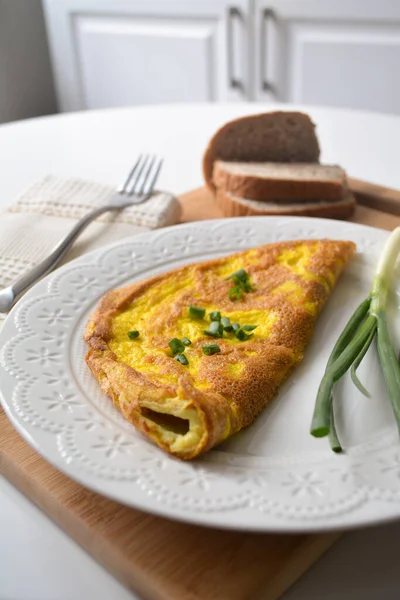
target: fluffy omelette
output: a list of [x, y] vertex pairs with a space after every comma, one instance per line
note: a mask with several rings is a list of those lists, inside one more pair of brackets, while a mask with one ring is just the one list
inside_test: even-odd
[[[277, 393], [279, 387], [302, 358], [306, 346], [312, 335], [316, 320], [344, 267], [353, 254], [356, 246], [351, 242], [324, 240], [309, 240], [269, 244], [215, 260], [189, 265], [107, 293], [101, 300], [86, 326], [85, 339], [90, 346], [86, 361], [105, 394], [110, 396], [125, 418], [164, 450], [183, 459], [192, 459], [250, 424]], [[233, 331], [219, 331], [222, 337], [210, 336], [211, 315], [214, 311], [232, 323], [245, 326], [240, 340]], [[237, 280], [228, 276], [244, 270], [249, 286], [236, 297], [229, 293]], [[176, 354], [169, 345], [172, 339], [191, 342]], [[196, 315], [191, 313], [190, 306], [196, 306]], [[210, 344], [214, 354], [205, 353]]]

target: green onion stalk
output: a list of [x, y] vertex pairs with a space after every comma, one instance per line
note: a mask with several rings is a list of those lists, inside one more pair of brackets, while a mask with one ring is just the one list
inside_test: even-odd
[[316, 437], [328, 436], [332, 450], [336, 452], [342, 452], [342, 447], [335, 426], [333, 406], [333, 389], [336, 382], [350, 369], [352, 381], [365, 396], [370, 395], [358, 378], [356, 371], [375, 337], [377, 341], [377, 346], [380, 364], [398, 427], [400, 433], [400, 366], [390, 338], [387, 320], [387, 309], [390, 289], [392, 285], [395, 265], [400, 252], [400, 226], [391, 233], [382, 252], [372, 284], [370, 294], [356, 309], [338, 339], [329, 357], [325, 372], [318, 390], [311, 426], [311, 434]]

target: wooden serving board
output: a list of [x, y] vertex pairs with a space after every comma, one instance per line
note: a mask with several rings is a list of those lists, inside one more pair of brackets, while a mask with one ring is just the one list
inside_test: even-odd
[[[43, 510], [87, 551], [129, 588], [142, 595], [147, 600], [276, 600], [333, 544], [340, 534], [298, 535], [273, 535], [223, 531], [174, 522], [128, 508], [95, 493], [76, 483], [58, 471], [37, 454], [18, 434], [0, 407], [0, 472]], [[394, 216], [387, 211], [400, 215], [400, 192], [352, 180], [350, 184], [362, 202], [372, 203], [374, 207], [358, 206], [352, 221], [392, 230], [400, 223], [400, 216]], [[223, 217], [209, 192], [202, 187], [181, 197], [182, 222]]]
[[[391, 230], [400, 224], [400, 191], [368, 183], [360, 180], [350, 179], [349, 182], [351, 191], [355, 194], [358, 203], [354, 214], [350, 221], [384, 229]], [[211, 192], [203, 187], [184, 194], [181, 198], [182, 212], [181, 221], [186, 222], [217, 218], [223, 218], [224, 214], [214, 201]]]

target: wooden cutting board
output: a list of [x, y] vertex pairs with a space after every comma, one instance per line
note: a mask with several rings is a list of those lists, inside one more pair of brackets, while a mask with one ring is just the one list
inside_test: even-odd
[[[273, 535], [223, 531], [174, 522], [128, 508], [90, 491], [62, 474], [43, 459], [18, 435], [0, 407], [0, 472], [42, 509], [89, 553], [129, 588], [139, 593], [147, 600], [276, 600], [334, 543], [340, 534], [298, 535]], [[391, 230], [400, 224], [400, 217], [389, 213], [400, 215], [400, 192], [352, 180], [352, 187], [362, 202], [367, 202], [369, 206], [358, 206], [352, 221]], [[201, 188], [181, 196], [182, 222], [222, 217], [209, 192]]]
[[[350, 221], [384, 229], [391, 230], [400, 224], [400, 191], [350, 178], [349, 182], [351, 191], [355, 194], [358, 203], [354, 214]], [[181, 221], [186, 222], [224, 217], [223, 212], [214, 202], [211, 192], [203, 187], [184, 194], [181, 198], [182, 212]]]

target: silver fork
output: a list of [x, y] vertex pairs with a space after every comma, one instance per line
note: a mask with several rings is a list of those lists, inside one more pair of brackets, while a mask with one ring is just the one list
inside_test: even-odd
[[162, 164], [163, 160], [151, 155], [140, 155], [126, 178], [108, 204], [95, 209], [83, 217], [74, 227], [68, 235], [57, 244], [48, 257], [10, 286], [0, 291], [0, 313], [9, 311], [21, 295], [37, 281], [51, 271], [58, 264], [81, 233], [94, 219], [105, 212], [112, 211], [117, 211], [130, 206], [144, 202], [150, 197], [156, 183]]

